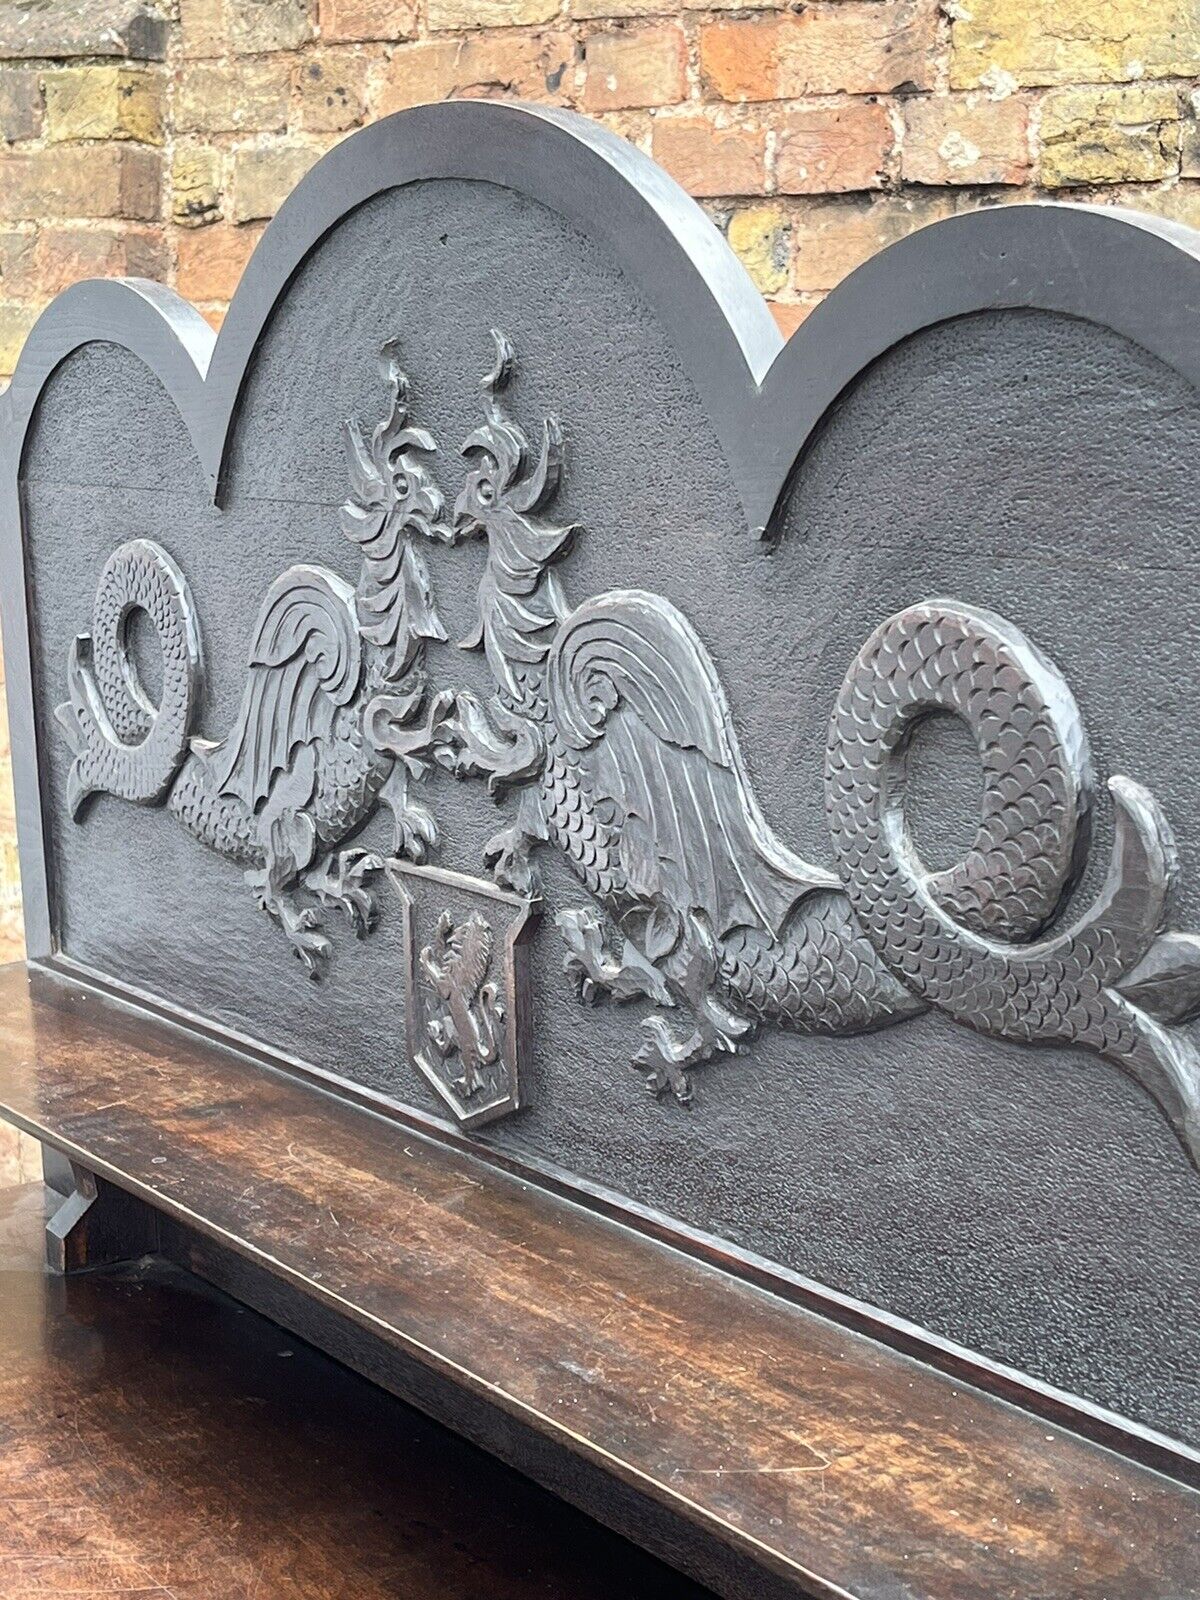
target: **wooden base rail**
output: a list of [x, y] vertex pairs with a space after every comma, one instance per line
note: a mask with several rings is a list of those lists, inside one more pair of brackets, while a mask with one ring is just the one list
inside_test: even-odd
[[56, 975], [20, 966], [0, 970], [0, 1112], [72, 1161], [71, 1186], [49, 1228], [59, 1267], [159, 1249], [474, 1440], [724, 1595], [757, 1599], [794, 1594], [874, 1600], [1179, 1600], [1200, 1592], [1200, 1493], [620, 1224]]

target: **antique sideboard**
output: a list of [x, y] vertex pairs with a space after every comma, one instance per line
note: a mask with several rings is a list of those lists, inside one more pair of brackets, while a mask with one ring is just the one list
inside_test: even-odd
[[1113, 209], [1013, 204], [919, 231], [858, 269], [784, 346], [763, 300], [707, 217], [641, 153], [576, 115], [465, 101], [407, 111], [349, 137], [305, 178], [264, 235], [218, 335], [173, 292], [141, 280], [79, 283], [44, 312], [0, 403], [4, 633], [29, 961], [0, 973], [0, 1112], [45, 1142], [60, 1199], [47, 1233], [59, 1269], [158, 1250], [272, 1316], [726, 1595], [1177, 1600], [1200, 1592], [1200, 747], [1192, 672], [1200, 644], [1200, 234]]

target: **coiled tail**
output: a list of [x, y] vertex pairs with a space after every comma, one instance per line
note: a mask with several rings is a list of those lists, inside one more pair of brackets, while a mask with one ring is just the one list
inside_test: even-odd
[[[831, 718], [826, 757], [826, 804], [839, 870], [856, 918], [885, 965], [916, 995], [981, 1032], [1021, 1043], [1056, 1042], [1083, 1045], [1121, 1066], [1157, 1100], [1194, 1161], [1200, 1166], [1200, 1057], [1186, 1036], [1165, 1028], [1122, 990], [1160, 935], [1176, 859], [1170, 828], [1151, 794], [1125, 777], [1109, 782], [1117, 820], [1109, 877], [1092, 908], [1062, 932], [1042, 933], [1082, 867], [1091, 797], [1090, 759], [1079, 711], [1062, 676], [1015, 628], [997, 616], [948, 600], [910, 607], [879, 626], [852, 664]], [[958, 715], [975, 733], [985, 774], [983, 811], [975, 844], [962, 864], [945, 874], [927, 874], [914, 849], [903, 814], [904, 756], [913, 728], [936, 710]]]
[[[55, 710], [74, 756], [68, 780], [68, 806], [76, 818], [91, 795], [105, 792], [140, 805], [163, 801], [186, 754], [201, 677], [201, 656], [193, 605], [186, 581], [170, 556], [153, 541], [137, 539], [120, 546], [110, 557], [101, 575], [95, 600], [92, 632], [73, 639], [68, 658], [69, 699]], [[162, 655], [162, 689], [156, 706], [141, 683], [130, 647], [129, 624], [138, 610], [146, 613], [154, 629]]]

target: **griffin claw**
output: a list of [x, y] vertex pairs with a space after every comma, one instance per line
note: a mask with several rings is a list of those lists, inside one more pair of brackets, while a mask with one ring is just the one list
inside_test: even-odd
[[522, 829], [515, 826], [503, 830], [491, 838], [483, 849], [483, 861], [486, 868], [491, 871], [497, 883], [521, 896], [530, 897], [536, 894], [538, 889], [537, 877], [530, 856], [530, 841]]
[[298, 909], [281, 901], [264, 900], [263, 908], [278, 921], [293, 950], [309, 978], [318, 981], [331, 954], [331, 943], [320, 931], [321, 923], [317, 913], [311, 908]]
[[344, 911], [349, 918], [358, 937], [363, 938], [374, 926], [377, 916], [377, 908], [374, 896], [364, 885], [363, 879], [383, 868], [383, 858], [374, 852], [363, 849], [352, 849], [325, 858], [320, 867], [306, 876], [305, 885], [324, 906]]
[[575, 954], [568, 954], [563, 961], [564, 970], [572, 984], [578, 999], [582, 1004], [597, 1005], [607, 996], [608, 991], [597, 983], [583, 961]]
[[618, 953], [611, 950], [601, 918], [591, 908], [570, 908], [559, 912], [554, 921], [569, 949], [563, 966], [582, 1003], [594, 1004], [603, 999], [611, 999], [620, 1004], [636, 998], [648, 998], [659, 1006], [675, 1007], [676, 1001], [662, 975], [631, 941], [624, 940]]
[[635, 1069], [645, 1074], [647, 1091], [658, 1101], [668, 1093], [683, 1107], [692, 1103], [694, 1091], [688, 1073], [677, 1061], [672, 1059], [660, 1042], [660, 1027], [663, 1034], [667, 1031], [660, 1018], [652, 1017], [644, 1025], [653, 1036], [643, 1043], [633, 1058], [632, 1064]]
[[308, 976], [315, 981], [319, 978], [331, 954], [331, 944], [321, 933], [296, 930], [287, 932], [294, 953], [303, 966]]
[[425, 807], [411, 803], [395, 814], [393, 850], [394, 855], [418, 864], [425, 860], [429, 850], [437, 841], [437, 829], [432, 815]]

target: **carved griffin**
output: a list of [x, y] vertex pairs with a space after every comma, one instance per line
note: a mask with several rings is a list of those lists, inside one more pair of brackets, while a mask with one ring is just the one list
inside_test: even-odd
[[[436, 446], [431, 434], [408, 424], [408, 383], [392, 342], [383, 347], [382, 371], [388, 390], [388, 410], [369, 438], [354, 421], [343, 428], [351, 492], [341, 512], [341, 530], [363, 554], [357, 589], [323, 566], [296, 565], [283, 572], [266, 593], [255, 625], [241, 707], [230, 733], [216, 741], [193, 733], [201, 680], [201, 650], [195, 610], [186, 580], [165, 549], [146, 538], [125, 543], [110, 557], [98, 584], [92, 631], [73, 640], [68, 663], [69, 699], [57, 712], [73, 753], [67, 801], [77, 818], [90, 797], [103, 792], [143, 805], [162, 803], [201, 842], [241, 867], [262, 908], [280, 925], [306, 969], [315, 976], [330, 951], [317, 908], [297, 898], [306, 889], [322, 906], [343, 908], [361, 933], [369, 928], [375, 907], [363, 880], [383, 862], [363, 849], [339, 849], [382, 801], [393, 810], [395, 853], [419, 860], [435, 838], [433, 818], [408, 797], [408, 779], [421, 773], [431, 734], [449, 699], [435, 699], [426, 709], [425, 641], [445, 638], [417, 540], [449, 540], [441, 497], [425, 462]], [[142, 686], [129, 647], [128, 620], [139, 608], [149, 615], [162, 651], [162, 688], [156, 705]]]
[[449, 911], [442, 911], [432, 941], [420, 951], [420, 964], [441, 1003], [425, 1024], [427, 1037], [442, 1058], [457, 1057], [462, 1069], [452, 1084], [465, 1101], [489, 1084], [484, 1070], [496, 1062], [501, 1052], [505, 1010], [496, 984], [488, 980], [493, 950], [493, 936], [488, 922], [476, 911], [457, 927]]
[[[496, 692], [487, 702], [462, 692], [442, 727], [442, 761], [461, 776], [486, 776], [493, 793], [517, 790], [516, 816], [486, 852], [499, 881], [527, 895], [538, 892], [532, 851], [547, 844], [562, 853], [594, 903], [557, 914], [581, 996], [652, 1001], [636, 1063], [654, 1091], [690, 1097], [688, 1069], [720, 1052], [739, 1051], [765, 1022], [812, 1034], [875, 1030], [933, 1006], [986, 1034], [1027, 1043], [1054, 1041], [1083, 1045], [1119, 1064], [1156, 1098], [1194, 1159], [1200, 1162], [1200, 1056], [1176, 1024], [1200, 1007], [1200, 940], [1162, 931], [1175, 860], [1169, 826], [1151, 795], [1125, 777], [1109, 782], [1117, 832], [1109, 881], [1093, 906], [1064, 931], [1047, 931], [1084, 865], [1093, 787], [1085, 733], [1071, 692], [1055, 668], [1006, 620], [950, 599], [915, 605], [880, 625], [851, 666], [828, 727], [826, 798], [836, 871], [807, 863], [778, 840], [759, 810], [715, 664], [688, 620], [662, 595], [614, 589], [572, 607], [555, 572], [578, 532], [543, 515], [559, 487], [564, 449], [559, 423], [546, 418], [537, 449], [505, 411], [502, 397], [514, 373], [510, 343], [495, 333], [496, 364], [484, 381], [486, 418], [462, 446], [468, 469], [453, 514], [454, 537], [488, 541], [475, 630], [463, 646], [484, 651]], [[984, 802], [975, 844], [959, 867], [932, 875], [921, 865], [903, 822], [903, 762], [913, 727], [939, 709], [963, 718], [974, 732], [984, 765]]]

